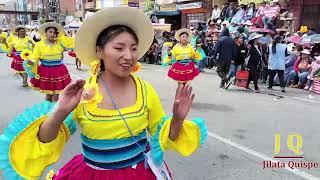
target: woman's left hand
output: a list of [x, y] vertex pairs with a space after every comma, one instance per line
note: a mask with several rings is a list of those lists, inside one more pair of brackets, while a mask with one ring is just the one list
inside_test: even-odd
[[178, 136], [184, 120], [185, 120], [189, 112], [195, 96], [195, 94], [192, 94], [192, 87], [188, 85], [179, 85], [176, 91], [175, 99], [173, 107], [173, 115], [171, 123], [170, 135], [170, 139], [173, 140], [175, 140]]
[[179, 86], [176, 91], [175, 99], [173, 107], [173, 117], [175, 120], [182, 121], [186, 118], [190, 110], [195, 94], [192, 94], [192, 87], [187, 84], [185, 85], [179, 85]]

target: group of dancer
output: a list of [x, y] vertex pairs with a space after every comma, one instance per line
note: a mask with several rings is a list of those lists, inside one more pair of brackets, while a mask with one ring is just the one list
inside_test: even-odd
[[[27, 72], [31, 78], [31, 86], [47, 94], [46, 101], [29, 108], [11, 122], [0, 137], [0, 168], [5, 179], [38, 179], [48, 166], [58, 161], [66, 143], [70, 137], [76, 130], [76, 122], [81, 128], [82, 153], [76, 156], [58, 171], [51, 170], [47, 175], [47, 179], [97, 179], [101, 180], [108, 179], [126, 180], [131, 179], [147, 180], [158, 179], [172, 179], [169, 169], [163, 159], [163, 153], [167, 150], [173, 150], [184, 156], [188, 156], [195, 152], [205, 140], [207, 135], [207, 128], [202, 118], [186, 119], [194, 99], [191, 86], [187, 83], [199, 74], [194, 62], [201, 59], [201, 53], [195, 48], [188, 44], [191, 34], [189, 30], [183, 29], [177, 32], [176, 37], [180, 41], [167, 56], [167, 60], [174, 63], [167, 75], [178, 82], [171, 115], [166, 116], [158, 94], [150, 84], [133, 73], [139, 66], [138, 60], [147, 52], [152, 42], [154, 33], [152, 24], [147, 16], [141, 11], [135, 8], [125, 7], [114, 7], [100, 10], [86, 20], [79, 29], [74, 40], [65, 36], [61, 26], [55, 23], [48, 23], [41, 25], [40, 30], [45, 38], [36, 44], [24, 36], [24, 28], [17, 29], [19, 41], [24, 44], [12, 43], [9, 47], [16, 52], [13, 56], [19, 66], [22, 73]], [[71, 48], [74, 43], [77, 56], [85, 65], [90, 66], [90, 77], [86, 80], [78, 80], [71, 82], [69, 74], [62, 60], [64, 48]], [[21, 52], [27, 48], [33, 52], [25, 61], [21, 60]]]
[[[27, 36], [28, 29], [24, 26], [21, 25], [13, 28], [12, 32], [9, 37], [2, 36], [2, 43], [6, 53], [12, 58], [11, 68], [22, 77], [22, 86], [26, 87], [30, 86], [34, 89], [46, 94], [46, 100], [51, 101], [49, 102], [57, 101], [59, 93], [72, 81], [66, 67], [63, 63], [63, 54], [66, 49], [73, 49], [74, 43], [74, 37], [68, 37], [63, 27], [57, 23], [51, 22], [43, 23], [39, 28], [39, 32], [42, 36], [40, 41], [35, 43], [31, 37]], [[30, 79], [29, 84], [28, 79]]]

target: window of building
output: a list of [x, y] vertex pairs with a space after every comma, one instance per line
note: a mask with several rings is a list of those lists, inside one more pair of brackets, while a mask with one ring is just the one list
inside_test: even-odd
[[197, 23], [204, 23], [206, 20], [205, 13], [196, 13], [194, 14], [187, 14], [187, 27], [189, 28], [191, 25], [195, 27], [199, 24]]

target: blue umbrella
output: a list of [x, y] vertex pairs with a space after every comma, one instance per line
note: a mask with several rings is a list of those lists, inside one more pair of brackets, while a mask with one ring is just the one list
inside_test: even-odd
[[312, 44], [320, 43], [320, 34], [314, 34], [309, 36], [308, 36], [304, 38], [302, 38], [301, 43], [302, 44], [307, 44], [314, 43]]

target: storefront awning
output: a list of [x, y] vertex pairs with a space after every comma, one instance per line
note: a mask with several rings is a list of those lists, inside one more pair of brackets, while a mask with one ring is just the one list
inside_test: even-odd
[[175, 0], [155, 0], [155, 4], [161, 4], [159, 5], [164, 4], [169, 4], [174, 3], [177, 1]]
[[157, 16], [171, 16], [180, 15], [180, 11], [156, 11], [153, 13]]
[[253, 3], [257, 4], [261, 3], [266, 0], [238, 0], [239, 4], [250, 4], [248, 3], [255, 2]]

